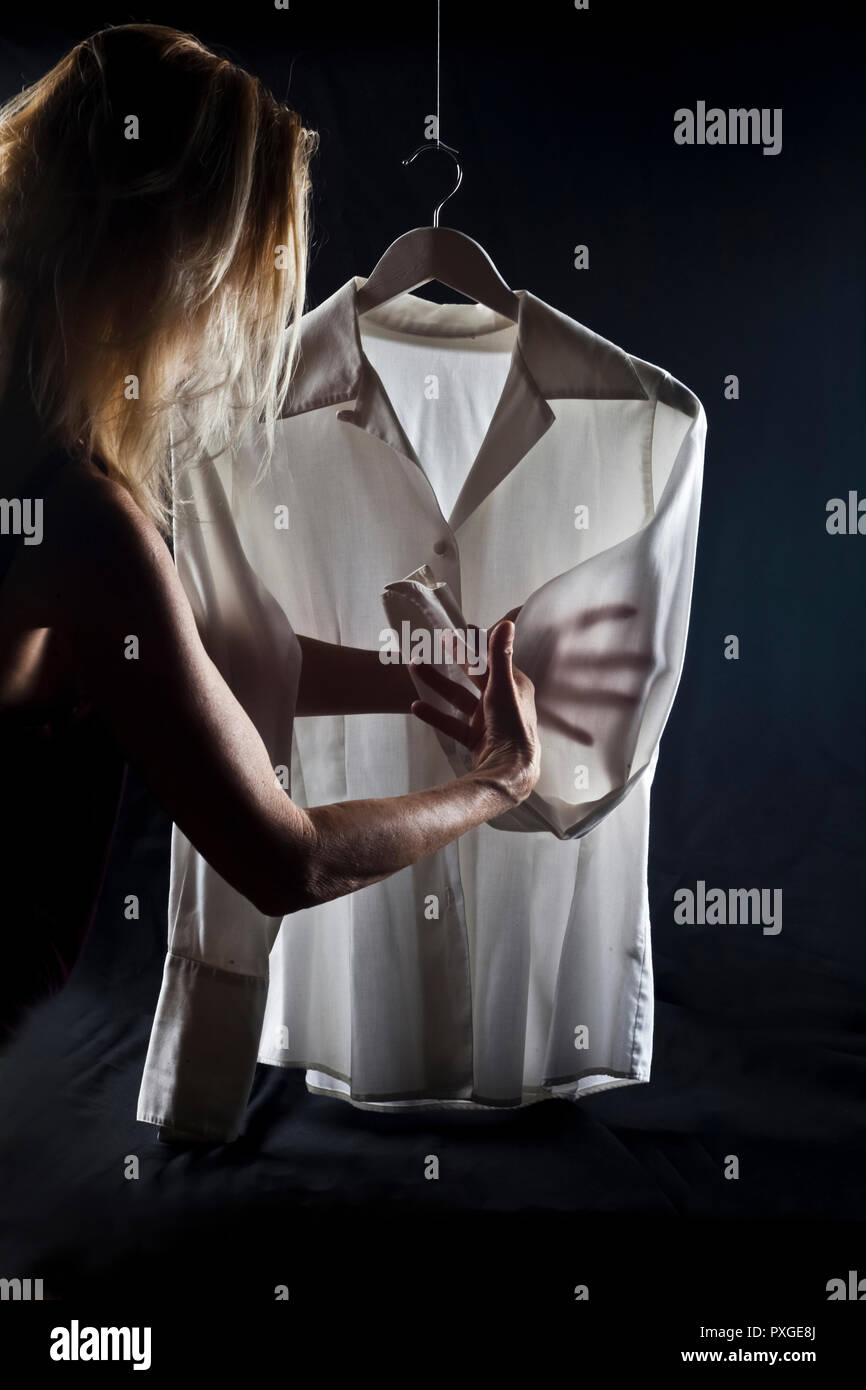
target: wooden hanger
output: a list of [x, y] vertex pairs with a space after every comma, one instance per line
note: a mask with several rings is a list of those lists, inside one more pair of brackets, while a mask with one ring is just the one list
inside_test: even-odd
[[462, 172], [456, 150], [438, 141], [420, 146], [403, 164], [410, 165], [420, 153], [429, 149], [442, 150], [454, 159], [458, 172], [457, 183], [434, 210], [432, 226], [415, 228], [400, 236], [387, 248], [364, 285], [357, 292], [358, 313], [362, 314], [422, 285], [434, 280], [486, 306], [514, 322], [518, 320], [519, 298], [508, 287], [487, 253], [478, 242], [453, 228], [439, 227], [439, 214], [443, 205], [458, 189], [462, 180]]

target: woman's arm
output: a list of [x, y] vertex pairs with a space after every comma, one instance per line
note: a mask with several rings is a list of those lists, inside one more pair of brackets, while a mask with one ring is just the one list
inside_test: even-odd
[[[488, 672], [472, 728], [473, 772], [444, 785], [399, 797], [301, 809], [278, 784], [261, 737], [203, 649], [189, 604], [164, 541], [122, 487], [103, 478], [86, 476], [64, 486], [64, 528], [52, 536], [43, 569], [50, 579], [51, 624], [67, 642], [85, 691], [109, 721], [119, 741], [174, 821], [216, 871], [267, 915], [278, 916], [350, 893], [407, 866], [526, 798], [537, 780], [539, 756], [531, 682], [510, 666], [513, 626], [504, 623], [491, 638]], [[138, 659], [126, 659], [129, 636], [137, 637]]]
[[302, 650], [302, 666], [296, 709], [296, 716], [339, 714], [382, 713], [409, 713], [416, 692], [405, 664], [383, 663], [377, 651], [342, 646], [299, 635], [298, 639]]
[[[415, 698], [415, 689], [404, 663], [383, 663], [378, 652], [343, 646], [300, 635], [298, 639], [302, 652], [302, 666], [295, 713], [299, 717], [311, 715], [378, 713], [408, 713]], [[504, 616], [514, 622], [521, 609], [517, 606]]]

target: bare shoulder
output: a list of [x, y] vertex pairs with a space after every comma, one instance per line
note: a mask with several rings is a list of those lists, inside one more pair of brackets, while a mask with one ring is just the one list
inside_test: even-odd
[[47, 579], [59, 608], [69, 617], [83, 609], [92, 613], [98, 600], [99, 611], [136, 611], [157, 599], [173, 608], [181, 591], [168, 546], [154, 522], [144, 513], [124, 486], [84, 464], [70, 464], [56, 483], [52, 500], [59, 523], [53, 527], [46, 555]]
[[93, 546], [100, 558], [109, 558], [119, 544], [133, 542], [138, 545], [167, 547], [155, 524], [145, 514], [122, 484], [106, 477], [95, 468], [76, 462], [70, 462], [55, 482], [55, 492], [64, 521], [58, 538], [71, 546], [75, 544]]

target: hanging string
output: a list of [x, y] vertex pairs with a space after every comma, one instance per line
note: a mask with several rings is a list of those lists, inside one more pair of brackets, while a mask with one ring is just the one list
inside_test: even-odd
[[436, 143], [438, 148], [440, 142], [440, 87], [441, 65], [441, 0], [437, 0], [437, 46], [436, 69]]
[[441, 208], [444, 204], [459, 188], [463, 174], [457, 150], [441, 141], [440, 134], [441, 106], [441, 0], [437, 0], [436, 84], [436, 123], [435, 146], [425, 137], [425, 142], [407, 158], [403, 160], [404, 166], [411, 165], [420, 154], [432, 147], [446, 151], [454, 160], [457, 170], [457, 183], [434, 210], [432, 224], [434, 228], [438, 228]]

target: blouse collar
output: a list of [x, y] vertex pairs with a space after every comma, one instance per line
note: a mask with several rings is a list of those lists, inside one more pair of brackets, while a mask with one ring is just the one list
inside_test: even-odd
[[[648, 400], [629, 354], [525, 290], [518, 290], [517, 334], [509, 374], [490, 425], [449, 520], [455, 530], [539, 440], [556, 418], [548, 401], [561, 399]], [[355, 401], [354, 408], [338, 411], [338, 418], [377, 436], [412, 463], [419, 464], [382, 383], [363, 351], [357, 297], [366, 277], [354, 276], [302, 319], [298, 362], [283, 417], [293, 417], [332, 404]], [[511, 320], [478, 303], [435, 304], [407, 292], [367, 313], [364, 320], [394, 331], [432, 336], [476, 336], [513, 326]]]

